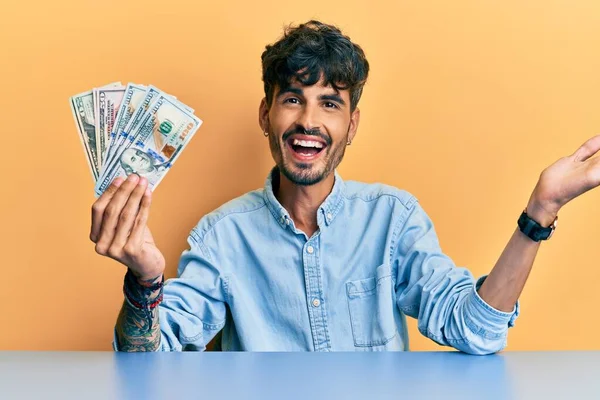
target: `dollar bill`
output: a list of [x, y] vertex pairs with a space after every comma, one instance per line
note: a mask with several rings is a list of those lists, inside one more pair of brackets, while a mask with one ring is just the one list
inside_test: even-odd
[[101, 171], [105, 161], [110, 133], [112, 131], [118, 109], [125, 93], [125, 87], [121, 86], [113, 86], [106, 88], [94, 89], [97, 98], [96, 111], [96, 142], [99, 168]]
[[[95, 116], [99, 115], [98, 114], [98, 90], [101, 89], [114, 87], [121, 86], [121, 82], [113, 82], [108, 84], [107, 84], [98, 88], [94, 88], [92, 89], [93, 99], [93, 104]], [[96, 123], [96, 133], [98, 130], [97, 124]]]
[[[146, 89], [145, 85], [137, 85], [130, 82], [126, 87], [123, 99], [119, 108], [113, 128], [110, 134], [110, 138], [107, 151], [107, 158], [116, 143], [116, 137], [121, 134], [131, 118], [133, 114], [143, 99]], [[106, 162], [103, 166], [103, 170], [106, 164]]]
[[195, 116], [180, 102], [165, 94], [159, 94], [134, 130], [130, 131], [129, 135], [133, 138], [131, 145], [119, 153], [117, 158], [107, 167], [103, 178], [99, 179], [95, 187], [95, 195], [99, 197], [115, 178], [127, 176], [134, 173], [147, 178], [150, 190], [154, 190], [169, 170], [202, 123], [200, 119]]
[[72, 96], [70, 99], [71, 107], [79, 135], [87, 157], [87, 162], [95, 182], [99, 176], [99, 170], [97, 156], [94, 110], [93, 94], [91, 90]]
[[[116, 157], [120, 155], [124, 148], [129, 147], [131, 140], [127, 142], [129, 135], [128, 133], [137, 128], [143, 116], [157, 97], [162, 93], [159, 89], [151, 85], [146, 88], [144, 96], [121, 132], [117, 136], [115, 139], [115, 145], [110, 148], [106, 163], [108, 165], [112, 165]], [[103, 169], [100, 178], [104, 177], [107, 171], [108, 167]]]

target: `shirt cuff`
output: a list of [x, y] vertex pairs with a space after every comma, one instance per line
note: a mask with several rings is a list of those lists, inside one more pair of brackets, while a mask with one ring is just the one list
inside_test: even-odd
[[469, 297], [467, 304], [468, 314], [471, 321], [471, 328], [476, 334], [478, 330], [489, 334], [484, 336], [494, 336], [494, 333], [503, 333], [508, 328], [514, 326], [515, 322], [520, 312], [520, 306], [518, 300], [511, 312], [504, 312], [496, 309], [485, 302], [477, 292], [487, 277], [486, 275], [478, 279], [473, 288], [473, 295]]

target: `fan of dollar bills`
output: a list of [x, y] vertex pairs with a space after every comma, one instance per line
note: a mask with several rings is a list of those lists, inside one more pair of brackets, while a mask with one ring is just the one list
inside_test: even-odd
[[150, 85], [146, 86], [130, 83], [125, 86], [118, 82], [75, 95], [69, 99], [77, 128], [87, 157], [87, 161], [95, 183], [95, 195], [99, 197], [115, 178], [135, 173], [148, 179], [148, 185], [152, 191], [160, 182], [203, 122], [193, 114], [194, 110], [179, 101], [174, 97]]

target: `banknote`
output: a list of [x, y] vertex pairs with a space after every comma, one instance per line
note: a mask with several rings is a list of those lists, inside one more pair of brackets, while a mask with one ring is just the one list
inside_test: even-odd
[[122, 102], [117, 113], [117, 117], [110, 135], [109, 146], [108, 144], [107, 154], [111, 154], [111, 149], [116, 145], [116, 137], [121, 134], [131, 118], [133, 114], [143, 99], [146, 91], [146, 86], [129, 83], [126, 88]]
[[95, 182], [99, 176], [99, 170], [97, 156], [96, 136], [95, 131], [94, 104], [92, 90], [72, 96], [70, 99], [71, 107], [80, 138], [84, 148], [88, 165]]
[[94, 90], [93, 93], [97, 96], [96, 131], [96, 142], [99, 167], [101, 171], [105, 161], [106, 151], [108, 147], [109, 137], [114, 125], [117, 113], [125, 92], [125, 87], [121, 86], [112, 86], [108, 88], [102, 88]]
[[[134, 135], [129, 133], [136, 131], [145, 114], [159, 95], [164, 95], [176, 100], [175, 96], [170, 95], [151, 85], [147, 87], [138, 85], [146, 89], [142, 94], [138, 93], [134, 93], [135, 97], [131, 103], [132, 107], [130, 107], [131, 115], [123, 115], [122, 117], [118, 114], [118, 119], [124, 119], [118, 123], [123, 126], [119, 133], [114, 132], [114, 143], [108, 148], [107, 162], [104, 164], [111, 165], [119, 157], [124, 150], [130, 147], [134, 140]], [[193, 115], [194, 109], [182, 103], [178, 103], [187, 111]], [[103, 165], [100, 172], [99, 180], [103, 178], [106, 170]]]
[[[107, 164], [111, 166], [116, 157], [130, 144], [127, 140], [131, 131], [136, 129], [142, 117], [156, 98], [162, 93], [159, 89], [151, 85], [146, 88], [144, 96], [121, 132], [116, 136], [115, 141], [116, 141], [115, 145], [109, 148], [109, 153], [107, 156]], [[104, 177], [107, 171], [106, 168], [101, 171], [99, 181]]]
[[107, 167], [104, 175], [97, 183], [95, 187], [95, 195], [99, 197], [115, 178], [127, 176], [134, 173], [147, 178], [150, 189], [154, 190], [174, 163], [202, 123], [200, 119], [195, 116], [180, 102], [165, 94], [159, 94], [137, 124], [135, 128], [129, 132], [130, 146], [123, 148]]
[[73, 96], [69, 100], [71, 109], [89, 169], [95, 182], [94, 191], [96, 196], [100, 195], [115, 178], [135, 173], [147, 178], [151, 191], [159, 184], [203, 122], [194, 115], [194, 109], [184, 104], [171, 95], [151, 85], [146, 86], [132, 83], [122, 86], [120, 82], [114, 82]]

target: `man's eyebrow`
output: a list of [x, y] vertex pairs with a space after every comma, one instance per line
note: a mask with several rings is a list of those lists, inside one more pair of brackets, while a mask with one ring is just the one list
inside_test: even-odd
[[289, 86], [290, 87], [283, 88], [280, 90], [276, 97], [278, 98], [287, 93], [292, 93], [301, 96], [303, 95], [303, 91], [302, 89]]
[[337, 102], [342, 105], [346, 105], [345, 101], [337, 94], [322, 94], [324, 95], [320, 95], [319, 98], [321, 100], [326, 100], [333, 101]]

